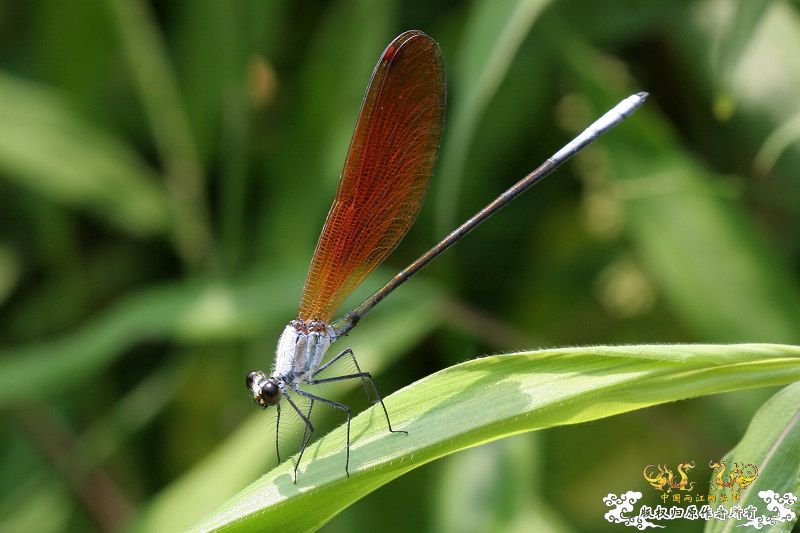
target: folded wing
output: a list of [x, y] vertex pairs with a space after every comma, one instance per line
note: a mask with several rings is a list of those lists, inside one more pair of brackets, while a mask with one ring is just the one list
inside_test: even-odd
[[329, 321], [345, 299], [395, 248], [411, 226], [421, 207], [438, 153], [444, 118], [446, 90], [441, 52], [436, 42], [421, 31], [409, 31], [398, 36], [385, 50], [376, 66], [362, 104], [337, 193], [322, 230], [307, 277], [298, 314], [300, 319]]

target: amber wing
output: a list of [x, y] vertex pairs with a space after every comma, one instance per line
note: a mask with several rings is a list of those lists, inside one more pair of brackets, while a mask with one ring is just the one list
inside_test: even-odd
[[374, 71], [365, 95], [345, 163], [336, 197], [327, 217], [308, 273], [298, 314], [300, 319], [329, 321], [347, 296], [392, 252], [411, 226], [421, 207], [437, 157], [444, 118], [446, 89], [441, 51], [436, 42], [420, 31], [408, 31], [395, 38], [384, 51]]

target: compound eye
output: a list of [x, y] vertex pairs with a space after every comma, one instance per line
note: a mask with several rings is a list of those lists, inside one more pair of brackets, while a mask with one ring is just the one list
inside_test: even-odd
[[280, 399], [281, 393], [280, 387], [273, 380], [269, 380], [262, 386], [261, 391], [261, 396], [264, 402], [269, 405], [273, 405], [277, 404]]
[[256, 380], [259, 376], [260, 372], [255, 370], [250, 372], [249, 372], [246, 377], [246, 385], [248, 389], [252, 389], [252, 387]]

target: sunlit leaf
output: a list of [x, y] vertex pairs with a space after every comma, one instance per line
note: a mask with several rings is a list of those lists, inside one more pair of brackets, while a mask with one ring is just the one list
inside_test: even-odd
[[388, 434], [374, 408], [353, 419], [349, 480], [344, 476], [343, 461], [344, 427], [338, 428], [310, 447], [299, 470], [299, 483], [292, 484], [292, 462], [285, 462], [236, 495], [194, 528], [201, 531], [262, 529], [279, 524], [291, 524], [295, 531], [308, 531], [321, 526], [346, 507], [382, 485], [412, 469], [456, 451], [518, 433], [601, 418], [665, 402], [733, 390], [786, 383], [800, 379], [800, 348], [790, 345], [659, 345], [571, 348], [486, 357], [447, 368], [409, 386], [385, 399], [397, 427], [409, 431], [409, 435]]

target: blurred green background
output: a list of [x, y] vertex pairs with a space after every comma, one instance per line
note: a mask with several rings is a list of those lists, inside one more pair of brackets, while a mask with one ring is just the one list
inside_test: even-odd
[[[351, 301], [357, 303], [454, 226], [533, 168], [608, 107], [631, 92], [648, 90], [651, 99], [635, 116], [488, 222], [382, 304], [347, 339], [386, 394], [448, 365], [484, 354], [561, 345], [670, 342], [799, 342], [800, 199], [800, 3], [787, 1], [499, 0], [431, 2], [420, 0], [259, 1], [7, 0], [0, 3], [0, 519], [0, 531], [173, 530], [189, 526], [274, 465], [272, 420], [253, 406], [242, 384], [248, 369], [270, 367], [278, 334], [294, 314], [311, 252], [333, 195], [364, 88], [382, 49], [405, 29], [420, 28], [442, 44], [448, 76], [448, 114], [440, 159], [422, 215], [400, 247]], [[697, 461], [699, 478], [707, 479], [703, 466], [736, 445], [753, 413], [773, 391], [759, 390], [661, 406], [601, 421], [516, 437], [461, 453], [412, 472], [341, 513], [324, 530], [441, 531], [610, 531], [602, 498], [610, 492], [649, 491], [640, 473], [646, 464]], [[366, 407], [356, 389], [334, 393], [359, 409]]]

